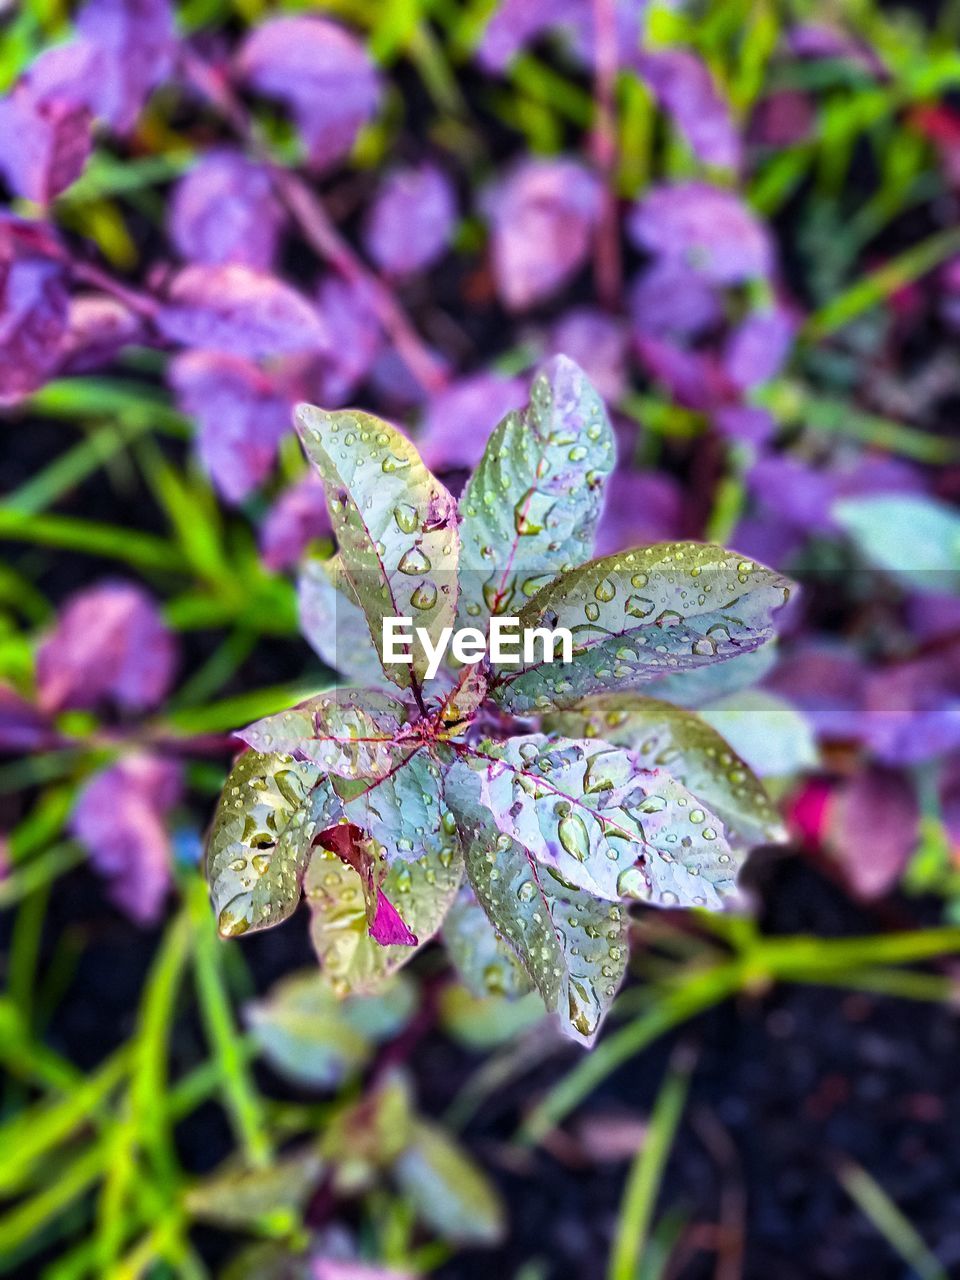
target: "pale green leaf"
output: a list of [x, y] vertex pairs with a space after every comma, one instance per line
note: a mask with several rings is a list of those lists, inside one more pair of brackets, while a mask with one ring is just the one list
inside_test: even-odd
[[298, 583], [298, 595], [300, 626], [305, 638], [326, 665], [338, 672], [350, 682], [360, 686], [374, 686], [383, 681], [384, 675], [377, 650], [371, 643], [370, 630], [362, 609], [335, 585], [343, 580], [342, 573], [338, 573], [339, 557], [323, 560], [318, 557], [309, 557], [302, 563]]
[[445, 782], [446, 796], [456, 814], [465, 797], [488, 811], [497, 828], [565, 881], [609, 902], [629, 897], [664, 906], [703, 906], [719, 910], [725, 897], [732, 895], [740, 858], [731, 848], [723, 823], [706, 805], [662, 768], [649, 769], [634, 753], [597, 739], [578, 741], [532, 734], [497, 743], [484, 743], [449, 769]]
[[461, 499], [461, 626], [489, 613], [510, 614], [563, 567], [575, 565], [591, 554], [606, 479], [616, 463], [615, 444], [602, 400], [581, 369], [564, 355], [552, 358], [534, 378], [528, 408], [508, 414], [492, 434], [484, 454]]
[[603, 739], [616, 746], [629, 748], [643, 769], [663, 768], [723, 820], [730, 840], [745, 846], [785, 840], [785, 831], [775, 809], [755, 773], [716, 729], [696, 714], [671, 704], [633, 694], [597, 695], [565, 711], [550, 714], [543, 719], [544, 731], [568, 738]]
[[834, 505], [833, 514], [840, 525], [851, 537], [866, 560], [878, 568], [894, 574], [909, 590], [960, 593], [960, 512], [955, 507], [920, 494], [887, 494], [844, 499]]
[[383, 778], [416, 748], [414, 744], [404, 742], [409, 709], [400, 699], [379, 690], [344, 687], [323, 692], [295, 707], [264, 718], [235, 733], [255, 750], [293, 755], [329, 772], [345, 777]]
[[639, 687], [656, 677], [716, 664], [762, 646], [774, 637], [773, 616], [789, 597], [791, 583], [778, 573], [716, 546], [689, 542], [657, 544], [601, 558], [561, 575], [526, 604], [519, 615], [522, 630], [567, 628], [573, 636], [573, 662], [545, 662], [538, 644], [536, 661], [528, 666], [502, 666], [495, 673], [490, 695], [506, 709], [519, 713], [569, 706], [592, 694]]
[[[311, 860], [303, 886], [311, 913], [311, 937], [320, 963], [322, 976], [338, 996], [376, 991], [390, 975], [410, 960], [417, 947], [397, 945], [382, 946], [369, 935], [365, 900], [360, 875], [333, 853], [319, 847]], [[459, 886], [464, 867], [455, 838], [438, 855], [423, 855], [411, 862], [394, 861], [380, 887], [422, 946], [437, 932]]]
[[442, 800], [442, 783], [440, 767], [424, 748], [406, 757], [406, 763], [385, 777], [373, 782], [331, 780], [342, 801], [344, 816], [359, 827], [385, 850], [388, 860], [414, 860], [426, 854], [431, 857], [448, 856], [451, 845], [456, 844], [455, 825]]
[[507, 940], [550, 1011], [557, 1014], [563, 1033], [585, 1044], [591, 1044], [623, 977], [628, 956], [627, 911], [619, 904], [598, 900], [594, 895], [566, 883], [553, 869], [539, 865], [530, 853], [499, 829], [487, 809], [475, 801], [469, 785], [448, 796], [456, 810], [467, 875], [477, 897], [497, 931]]
[[513, 999], [530, 990], [530, 982], [518, 963], [514, 954], [497, 933], [469, 886], [463, 885], [444, 921], [442, 935], [448, 956], [468, 990], [476, 997], [501, 996]]
[[795, 707], [786, 700], [764, 690], [745, 690], [713, 702], [701, 712], [702, 718], [715, 728], [761, 777], [782, 778], [817, 766], [820, 758], [814, 731], [810, 721]]
[[529, 983], [527, 993], [518, 998], [490, 995], [478, 997], [461, 984], [449, 984], [442, 989], [439, 1000], [440, 1022], [445, 1032], [466, 1048], [477, 1051], [488, 1051], [511, 1043], [533, 1027], [544, 1022], [547, 1016], [542, 997]]
[[263, 1169], [248, 1169], [229, 1161], [210, 1177], [187, 1191], [185, 1206], [191, 1217], [223, 1227], [247, 1230], [290, 1230], [299, 1224], [300, 1217], [323, 1169], [322, 1158], [312, 1150], [280, 1157]]
[[505, 1228], [505, 1210], [499, 1195], [479, 1166], [439, 1127], [422, 1120], [416, 1120], [409, 1144], [393, 1166], [393, 1175], [403, 1192], [409, 1197], [422, 1221], [442, 1238], [464, 1244], [493, 1245], [502, 1239]]
[[[318, 469], [324, 485], [344, 577], [365, 615], [375, 650], [382, 657], [382, 625], [384, 618], [409, 617], [436, 642], [443, 627], [454, 623], [457, 607], [457, 569], [460, 543], [456, 502], [426, 468], [411, 442], [391, 425], [367, 414], [350, 410], [329, 413], [309, 405], [299, 405], [294, 416], [307, 453]], [[383, 667], [390, 680], [404, 688], [411, 684], [411, 665], [393, 661]], [[421, 643], [413, 644], [413, 682], [421, 682], [428, 663]]]
[[685, 708], [700, 708], [710, 704], [715, 700], [751, 687], [761, 681], [776, 666], [778, 641], [774, 638], [762, 647], [727, 659], [719, 663], [656, 678], [644, 687], [644, 692], [651, 697]]
[[396, 1034], [407, 1021], [415, 1005], [416, 993], [411, 984], [398, 978], [377, 994], [339, 1001], [315, 969], [290, 976], [276, 985], [263, 999], [249, 1003], [244, 1010], [247, 1022], [264, 1058], [273, 1068], [293, 1081], [316, 1087], [331, 1088], [368, 1063], [375, 1044]]
[[295, 761], [291, 756], [248, 751], [239, 757], [226, 781], [211, 828], [206, 855], [206, 873], [219, 930], [226, 937], [279, 924], [293, 912], [300, 900], [302, 879], [315, 835], [338, 813], [339, 801], [316, 765]]

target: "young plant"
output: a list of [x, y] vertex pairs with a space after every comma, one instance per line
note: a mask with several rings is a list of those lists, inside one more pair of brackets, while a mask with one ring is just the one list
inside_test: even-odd
[[[626, 970], [629, 902], [719, 910], [734, 892], [738, 869], [749, 846], [781, 837], [777, 817], [757, 778], [719, 735], [692, 713], [638, 691], [671, 691], [676, 675], [735, 661], [773, 639], [772, 617], [788, 598], [791, 585], [777, 573], [720, 547], [690, 542], [658, 544], [588, 560], [616, 447], [603, 404], [578, 365], [558, 356], [535, 377], [528, 407], [502, 420], [458, 503], [424, 465], [411, 442], [387, 423], [360, 412], [298, 408], [297, 429], [323, 483], [339, 550], [332, 560], [310, 562], [303, 583], [304, 618], [324, 658], [349, 678], [382, 687], [337, 687], [240, 732], [248, 747], [228, 777], [209, 839], [207, 873], [223, 936], [276, 925], [290, 915], [305, 892], [321, 972], [338, 995], [373, 990], [441, 928], [453, 962], [471, 989], [517, 995], [535, 986], [568, 1035], [590, 1044]], [[482, 658], [458, 667], [452, 658], [428, 680], [430, 657], [457, 626], [487, 628], [491, 618], [516, 614], [520, 634], [567, 629], [574, 639], [569, 661], [558, 661], [543, 642], [518, 664]], [[383, 660], [383, 622], [400, 616], [417, 623], [408, 661]]]

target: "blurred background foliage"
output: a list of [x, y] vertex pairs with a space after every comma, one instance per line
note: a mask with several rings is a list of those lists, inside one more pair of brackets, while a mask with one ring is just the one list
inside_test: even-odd
[[[945, 1276], [956, 1273], [956, 964], [960, 938], [960, 443], [955, 424], [960, 401], [960, 6], [732, 0], [682, 4], [412, 0], [271, 5], [254, 0], [189, 0], [170, 12], [149, 0], [91, 0], [84, 11], [36, 0], [0, 12], [0, 160], [9, 201], [0, 239], [4, 458], [0, 507], [0, 840], [4, 994], [0, 1000], [0, 1274], [50, 1277], [473, 1277], [497, 1268], [511, 1277]], [[333, 678], [300, 636], [294, 568], [304, 551], [329, 552], [329, 528], [288, 425], [292, 398], [361, 405], [409, 426], [431, 464], [457, 480], [541, 356], [561, 348], [581, 361], [609, 401], [622, 447], [606, 548], [676, 536], [715, 538], [799, 576], [806, 588], [772, 672], [703, 709], [770, 785], [796, 837], [789, 851], [754, 855], [743, 916], [638, 912], [631, 973], [603, 1038], [588, 1056], [565, 1047], [531, 1001], [471, 996], [432, 946], [383, 995], [334, 1003], [314, 979], [305, 927], [229, 944], [218, 941], [197, 861], [240, 724], [288, 706]], [[262, 44], [273, 23], [291, 14], [340, 23], [350, 42], [292, 32]], [[75, 34], [67, 74], [41, 58]]]

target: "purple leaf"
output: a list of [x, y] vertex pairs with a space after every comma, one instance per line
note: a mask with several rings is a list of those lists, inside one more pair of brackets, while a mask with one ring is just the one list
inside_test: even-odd
[[630, 310], [635, 333], [640, 336], [663, 337], [694, 337], [718, 325], [724, 316], [716, 291], [704, 277], [678, 261], [666, 260], [653, 263], [636, 278], [630, 291]]
[[457, 216], [455, 193], [448, 177], [432, 164], [424, 164], [419, 167], [395, 171], [385, 179], [369, 211], [363, 240], [370, 256], [388, 276], [403, 277], [428, 267], [441, 257], [449, 243]]
[[791, 28], [787, 35], [786, 42], [789, 51], [795, 58], [828, 59], [845, 59], [876, 75], [885, 75], [886, 68], [875, 52], [870, 47], [840, 28], [825, 22], [808, 22], [798, 24]]
[[687, 50], [679, 49], [640, 52], [636, 58], [637, 69], [650, 88], [662, 109], [668, 113], [698, 159], [706, 165], [718, 168], [738, 170], [743, 162], [740, 139], [727, 102], [723, 99], [709, 70], [699, 57]]
[[381, 94], [377, 72], [359, 39], [335, 22], [311, 16], [273, 18], [254, 29], [244, 42], [237, 59], [238, 74], [256, 91], [284, 102], [293, 113], [309, 150], [311, 164], [319, 169], [328, 167], [348, 154], [361, 127], [375, 115]]
[[6, 684], [0, 684], [0, 751], [20, 754], [33, 753], [48, 750], [57, 745], [60, 740], [59, 736], [53, 728], [48, 717]]
[[625, 388], [628, 338], [621, 322], [607, 314], [594, 308], [582, 307], [570, 311], [558, 322], [551, 333], [549, 346], [551, 351], [571, 358], [583, 369], [602, 397], [609, 402], [618, 402]]
[[22, 198], [46, 205], [74, 182], [83, 170], [91, 148], [91, 114], [86, 105], [64, 94], [40, 94], [27, 76], [0, 104], [0, 168], [12, 190]]
[[936, 654], [882, 668], [868, 674], [865, 691], [865, 734], [876, 758], [891, 765], [913, 765], [960, 750], [960, 643], [945, 644]]
[[72, 834], [87, 848], [96, 870], [108, 880], [111, 900], [137, 923], [147, 925], [158, 921], [171, 881], [172, 852], [164, 819], [180, 798], [181, 774], [178, 764], [147, 755], [129, 756], [94, 776], [81, 790], [69, 824]]
[[579, 270], [588, 257], [592, 232], [600, 210], [601, 194], [599, 182], [592, 173], [576, 161], [565, 159], [528, 159], [515, 166], [509, 175], [486, 195], [485, 206], [492, 223], [492, 261], [498, 292], [505, 306], [510, 310], [523, 311], [557, 292]]
[[292, 427], [290, 402], [256, 366], [238, 357], [200, 351], [183, 352], [171, 364], [167, 373], [182, 412], [198, 420], [198, 447], [203, 466], [228, 502], [240, 503], [271, 473], [279, 441]]
[[729, 397], [732, 390], [723, 370], [712, 354], [680, 347], [671, 342], [641, 335], [634, 341], [638, 358], [652, 379], [661, 384], [676, 402], [690, 409], [701, 411], [712, 409]]
[[59, 247], [52, 233], [43, 226], [0, 215], [0, 403], [12, 403], [28, 395], [42, 385], [58, 366], [67, 323], [68, 301], [64, 269], [59, 257]]
[[124, 711], [142, 711], [158, 705], [171, 687], [176, 659], [175, 643], [150, 596], [138, 586], [121, 582], [110, 582], [76, 593], [62, 608], [55, 628], [39, 647], [36, 660], [38, 702], [43, 711], [56, 712], [68, 709], [93, 709], [108, 700]]
[[480, 372], [451, 383], [429, 402], [416, 439], [421, 455], [432, 470], [472, 469], [481, 458], [488, 439], [497, 425], [510, 410], [519, 409], [526, 401], [526, 389], [522, 380], [493, 373]]
[[[502, 0], [488, 23], [475, 56], [484, 70], [496, 74], [503, 72], [522, 49], [547, 31], [557, 29], [571, 54], [582, 64], [589, 66], [594, 62], [595, 28], [593, 0]], [[615, 31], [619, 60], [625, 63], [636, 48], [640, 36], [641, 22], [645, 8], [645, 0], [613, 0]]]
[[769, 231], [735, 193], [696, 180], [657, 186], [635, 205], [628, 219], [627, 228], [634, 243], [664, 261], [697, 271], [706, 279], [718, 284], [735, 284], [769, 275], [773, 266], [773, 247]]
[[920, 833], [918, 804], [910, 783], [898, 772], [873, 768], [862, 772], [835, 789], [827, 802], [824, 835], [826, 845], [838, 862], [848, 885], [858, 898], [869, 900], [881, 897], [896, 885], [918, 843]]
[[726, 405], [718, 408], [712, 412], [712, 420], [718, 431], [729, 440], [756, 445], [765, 445], [777, 434], [777, 422], [765, 408], [747, 405]]
[[133, 127], [148, 96], [171, 73], [176, 45], [172, 7], [167, 0], [89, 0], [78, 15], [76, 25], [78, 39], [67, 46], [61, 62], [62, 71], [71, 70], [76, 85], [82, 85], [87, 93], [87, 103], [95, 116], [108, 122], [115, 132], [126, 135]]
[[273, 193], [269, 172], [239, 152], [222, 149], [208, 152], [196, 167], [178, 183], [173, 195], [169, 223], [171, 236], [180, 254], [188, 260], [209, 265], [235, 263], [266, 271], [273, 265], [285, 213]]
[[777, 376], [789, 355], [796, 329], [795, 321], [784, 308], [774, 307], [768, 310], [752, 312], [731, 334], [724, 349], [723, 364], [727, 376], [738, 390], [744, 391], [765, 383]]
[[780, 149], [793, 146], [808, 139], [814, 127], [816, 118], [815, 105], [810, 95], [800, 90], [783, 89], [774, 91], [761, 99], [755, 106], [749, 125], [749, 140], [756, 145]]
[[274, 277], [240, 265], [196, 266], [186, 267], [173, 278], [166, 304], [159, 311], [156, 322], [164, 336], [186, 345], [253, 358], [321, 350], [330, 346], [333, 338], [313, 307], [304, 297]]
[[281, 494], [269, 512], [262, 526], [260, 538], [261, 555], [265, 565], [274, 572], [284, 569], [296, 563], [314, 540], [330, 537], [332, 532], [322, 483], [317, 475], [311, 471]]
[[383, 344], [382, 330], [375, 311], [371, 286], [363, 280], [348, 281], [330, 275], [321, 282], [317, 295], [317, 307], [323, 326], [337, 338], [321, 356], [317, 376], [319, 385], [307, 394], [332, 408], [344, 404], [368, 374]]
[[608, 480], [605, 504], [597, 535], [596, 554], [603, 556], [629, 547], [676, 539], [681, 533], [682, 509], [682, 493], [676, 481], [665, 474], [618, 468]]
[[776, 513], [778, 520], [804, 533], [826, 532], [832, 528], [831, 508], [836, 491], [836, 479], [833, 473], [784, 454], [768, 454], [758, 459], [748, 474], [747, 483], [752, 494], [765, 507]]
[[859, 739], [865, 726], [863, 709], [866, 689], [866, 672], [857, 656], [845, 647], [808, 643], [783, 657], [765, 682], [766, 688], [782, 696], [803, 712], [821, 737], [829, 739]]

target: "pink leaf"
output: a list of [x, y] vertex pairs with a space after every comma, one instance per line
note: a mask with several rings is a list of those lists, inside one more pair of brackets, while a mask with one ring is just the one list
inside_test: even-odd
[[370, 936], [381, 945], [395, 945], [418, 946], [418, 939], [407, 927], [397, 910], [382, 891], [378, 888], [375, 916], [369, 927]]
[[59, 258], [59, 247], [51, 232], [45, 228], [0, 214], [0, 404], [15, 402], [40, 387], [58, 366], [67, 323], [68, 299], [64, 269]]
[[272, 267], [285, 214], [275, 197], [268, 172], [239, 152], [221, 149], [208, 152], [196, 167], [179, 182], [174, 192], [169, 222], [171, 236], [181, 255], [188, 260], [209, 265], [236, 263], [264, 271]]
[[767, 277], [772, 272], [774, 253], [769, 230], [733, 192], [698, 181], [684, 181], [655, 186], [634, 208], [628, 219], [627, 228], [634, 243], [656, 255], [660, 260], [692, 269], [716, 284], [737, 284], [751, 279]]
[[407, 276], [432, 265], [443, 254], [449, 243], [456, 219], [455, 195], [451, 183], [444, 173], [431, 164], [396, 171], [386, 178], [370, 209], [365, 230], [364, 241], [370, 256], [385, 273], [397, 277]]

